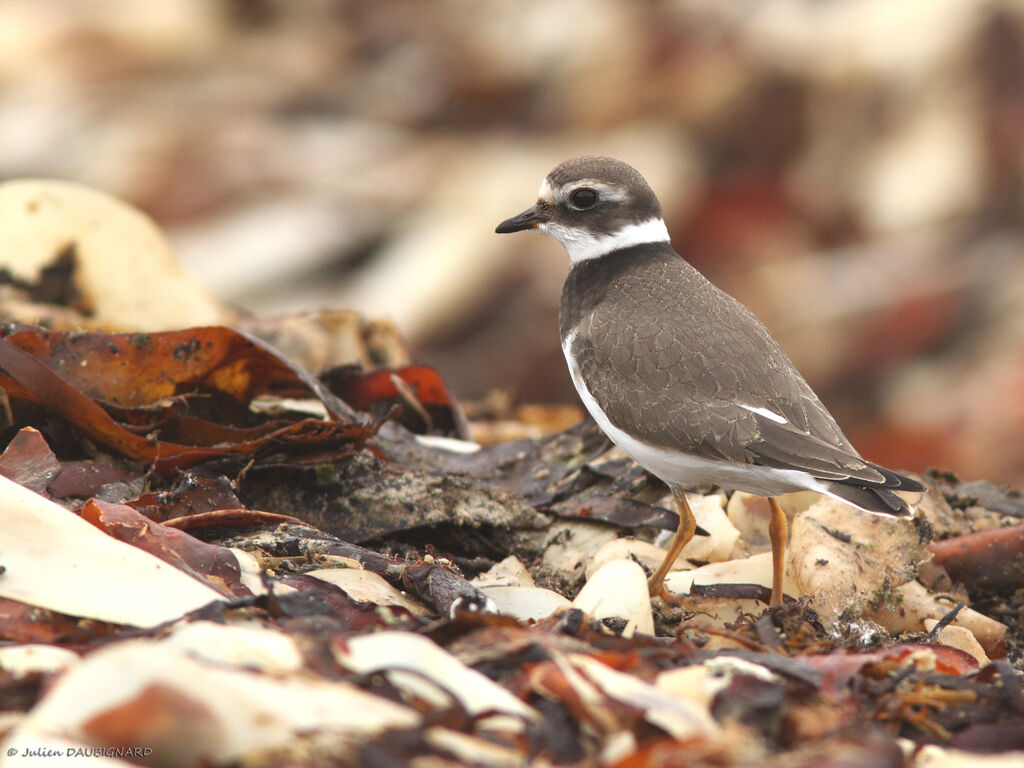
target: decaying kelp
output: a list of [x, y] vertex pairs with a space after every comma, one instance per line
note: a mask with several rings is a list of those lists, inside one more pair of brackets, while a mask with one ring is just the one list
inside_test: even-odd
[[[142, 764], [395, 765], [433, 759], [453, 764], [747, 765], [857, 763], [901, 766], [907, 754], [956, 756], [1019, 750], [1023, 712], [1018, 627], [998, 621], [1021, 609], [1013, 580], [963, 568], [964, 556], [933, 535], [979, 537], [1010, 559], [1020, 556], [1013, 527], [997, 527], [1020, 510], [1013, 496], [939, 477], [909, 523], [863, 515], [808, 494], [785, 499], [793, 522], [785, 606], [765, 612], [769, 574], [761, 502], [744, 494], [693, 495], [691, 502], [702, 529], [669, 578], [678, 599], [650, 601], [645, 575], [660, 558], [657, 534], [675, 527], [661, 488], [586, 423], [552, 436], [481, 448], [448, 437], [459, 423], [457, 408], [427, 370], [399, 369], [372, 379], [312, 376], [265, 344], [222, 327], [149, 335], [59, 334], [22, 326], [0, 339], [10, 438], [0, 460], [0, 633], [0, 701], [12, 714], [2, 727], [11, 755], [103, 748], [107, 758]], [[326, 387], [343, 380], [350, 396], [376, 415], [358, 414]], [[431, 435], [417, 435], [384, 418], [403, 406], [416, 414], [404, 423]], [[932, 552], [951, 567], [949, 576], [929, 561]]]

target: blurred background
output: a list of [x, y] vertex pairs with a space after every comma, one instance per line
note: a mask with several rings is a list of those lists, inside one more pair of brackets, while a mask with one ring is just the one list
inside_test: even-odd
[[438, 0], [160, 0], [0, 0], [0, 177], [46, 176], [85, 182], [142, 208], [165, 229], [182, 261], [222, 300], [259, 316], [338, 306], [395, 322], [418, 360], [436, 366], [460, 399], [544, 403], [576, 403], [557, 338], [557, 302], [568, 259], [556, 244], [534, 234], [496, 237], [494, 225], [533, 203], [541, 179], [558, 161], [582, 153], [612, 154], [638, 167], [659, 194], [676, 249], [764, 319], [865, 456], [897, 468], [949, 468], [962, 477], [1024, 486], [1024, 4], [1014, 0], [732, 0]]

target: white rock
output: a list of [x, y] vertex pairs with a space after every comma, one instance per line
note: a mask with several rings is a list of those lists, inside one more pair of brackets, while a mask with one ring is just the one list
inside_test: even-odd
[[[272, 195], [237, 202], [229, 208], [218, 210], [213, 216], [190, 220], [169, 230], [183, 260], [216, 295], [227, 301], [263, 315], [296, 312], [319, 304], [295, 305], [274, 294], [274, 289], [304, 271], [311, 272], [330, 263], [331, 254], [346, 251], [365, 238], [374, 234], [372, 217], [361, 217], [355, 206], [350, 209], [316, 195], [278, 191]], [[251, 299], [254, 295], [268, 298], [268, 304], [257, 304]]]
[[835, 620], [840, 614], [864, 611], [880, 589], [891, 589], [912, 579], [916, 573], [918, 564], [930, 558], [913, 523], [905, 519], [863, 512], [827, 497], [796, 517], [791, 527], [791, 538], [787, 553], [787, 576], [792, 578], [796, 594], [813, 594], [815, 609], [826, 623]]
[[[936, 637], [937, 643], [962, 650], [974, 657], [978, 661], [979, 667], [990, 663], [990, 659], [972, 632], [965, 627], [953, 625], [947, 625], [938, 632]], [[935, 618], [928, 618], [923, 621], [924, 628], [929, 632], [939, 623]]]
[[[954, 605], [949, 598], [933, 594], [917, 581], [911, 581], [893, 589], [898, 604], [882, 606], [865, 616], [893, 632], [916, 632], [924, 630], [926, 619], [941, 619]], [[963, 607], [950, 626], [964, 627], [971, 632], [986, 652], [993, 652], [1000, 643], [1007, 629], [1005, 625], [968, 607]]]
[[1024, 763], [1024, 751], [1003, 752], [996, 754], [987, 754], [971, 751], [953, 749], [927, 743], [916, 752], [913, 765], [917, 768], [1020, 768]]
[[238, 562], [240, 582], [256, 596], [267, 594], [269, 590], [263, 580], [262, 575], [264, 570], [256, 559], [249, 553], [237, 548], [229, 548]]
[[598, 619], [619, 618], [628, 622], [622, 634], [629, 636], [635, 632], [654, 635], [653, 615], [647, 585], [647, 577], [640, 565], [630, 560], [614, 560], [604, 565], [588, 580], [573, 602], [573, 606]]
[[552, 590], [536, 587], [522, 586], [493, 586], [481, 588], [481, 592], [495, 604], [498, 613], [522, 620], [538, 620], [549, 616], [559, 611], [572, 607], [572, 603], [563, 596]]
[[638, 751], [637, 737], [633, 732], [623, 729], [606, 737], [598, 756], [597, 765], [617, 765]]
[[[768, 532], [770, 517], [770, 507], [766, 498], [737, 490], [730, 497], [726, 507], [726, 513], [731, 523], [739, 530], [741, 542], [752, 552], [763, 551], [770, 547]], [[823, 494], [808, 491], [783, 494], [775, 499], [791, 521], [796, 513], [808, 508], [821, 499]]]
[[424, 741], [432, 747], [442, 752], [454, 755], [461, 764], [486, 766], [496, 768], [522, 768], [524, 761], [522, 752], [514, 746], [506, 746], [466, 733], [437, 726], [423, 730]]
[[709, 710], [715, 698], [720, 691], [728, 687], [730, 682], [728, 677], [712, 673], [705, 664], [694, 664], [660, 672], [655, 679], [655, 687], [664, 695], [674, 699], [688, 701]]
[[490, 569], [471, 580], [472, 585], [482, 589], [486, 587], [503, 586], [533, 587], [535, 584], [527, 569], [517, 557], [510, 555], [495, 565]]
[[176, 619], [211, 602], [226, 599], [220, 592], [142, 550], [112, 538], [71, 512], [4, 477], [0, 477], [0, 559], [6, 570], [0, 577], [0, 596], [72, 615], [148, 628]]
[[202, 662], [164, 642], [139, 640], [122, 642], [97, 650], [60, 677], [23, 721], [9, 735], [4, 747], [33, 746], [48, 735], [96, 744], [118, 745], [127, 711], [139, 732], [149, 733], [147, 745], [160, 755], [161, 764], [188, 766], [243, 762], [247, 754], [288, 744], [300, 735], [316, 732], [369, 736], [391, 728], [409, 728], [419, 723], [421, 717], [412, 710], [366, 692], [346, 682], [313, 680], [303, 677], [280, 679], [236, 669], [227, 669]]
[[739, 532], [726, 515], [724, 506], [725, 500], [720, 493], [708, 496], [686, 495], [690, 506], [698, 525], [708, 532], [709, 536], [694, 536], [682, 551], [680, 558], [708, 562], [717, 562], [727, 560], [732, 554], [734, 547], [739, 536]]
[[[666, 550], [652, 543], [627, 536], [614, 539], [601, 546], [586, 565], [586, 575], [588, 579], [598, 570], [610, 561], [626, 559], [635, 559], [653, 572], [660, 565], [666, 554]], [[680, 558], [676, 564], [676, 568], [691, 568], [692, 566], [687, 560]]]
[[688, 702], [703, 711], [709, 711], [717, 695], [729, 686], [734, 674], [743, 674], [768, 682], [778, 681], [778, 676], [762, 665], [734, 656], [723, 655], [706, 660], [698, 665], [691, 665], [665, 671], [658, 674], [654, 684], [659, 692], [674, 699]]
[[56, 646], [44, 644], [24, 644], [16, 645], [0, 646], [0, 669], [17, 679], [33, 673], [50, 674], [62, 671], [77, 663], [80, 657], [72, 651]]
[[200, 660], [236, 667], [243, 667], [276, 674], [298, 671], [303, 667], [303, 657], [292, 638], [280, 632], [257, 626], [228, 625], [205, 621], [197, 621], [177, 626], [163, 642], [168, 646]]
[[546, 535], [543, 550], [542, 563], [546, 568], [569, 575], [577, 571], [583, 571], [593, 556], [604, 544], [618, 537], [614, 528], [605, 524], [581, 520], [560, 520], [553, 524]]
[[458, 700], [471, 716], [497, 712], [497, 717], [490, 717], [486, 724], [502, 728], [522, 729], [523, 720], [537, 720], [540, 716], [538, 712], [524, 703], [510, 692], [482, 674], [471, 668], [424, 636], [406, 632], [383, 631], [350, 638], [334, 646], [335, 659], [344, 668], [363, 674], [383, 672], [394, 685], [439, 707], [448, 706], [452, 697]]
[[[772, 582], [772, 557], [770, 551], [744, 558], [709, 564], [689, 571], [673, 571], [666, 576], [665, 586], [671, 592], [688, 594], [693, 584], [701, 585], [728, 584], [755, 584], [771, 588]], [[793, 594], [794, 585], [789, 579], [784, 579], [784, 593]]]
[[726, 508], [727, 515], [730, 521], [740, 533], [741, 540], [752, 551], [762, 550], [769, 545], [768, 533], [769, 513], [769, 506], [766, 498], [740, 491], [736, 491], [731, 495]]
[[479, 443], [444, 436], [434, 435], [418, 435], [412, 435], [417, 443], [429, 447], [443, 450], [462, 455], [467, 455], [476, 453], [480, 451], [482, 447]]
[[685, 739], [718, 733], [719, 727], [706, 707], [690, 699], [670, 696], [655, 686], [641, 680], [635, 676], [614, 670], [591, 656], [580, 654], [571, 654], [569, 660], [577, 670], [608, 697], [642, 713], [646, 720], [669, 734], [676, 739]]
[[223, 323], [229, 315], [177, 261], [164, 235], [148, 217], [112, 196], [79, 184], [50, 180], [15, 180], [0, 185], [0, 265], [21, 279], [32, 281], [69, 246], [75, 246], [75, 284], [92, 312], [91, 318], [98, 326], [115, 330], [154, 331]]
[[309, 571], [306, 575], [331, 583], [339, 587], [354, 600], [376, 604], [402, 607], [417, 615], [423, 616], [432, 615], [431, 611], [421, 604], [413, 600], [378, 574], [358, 568], [326, 568]]

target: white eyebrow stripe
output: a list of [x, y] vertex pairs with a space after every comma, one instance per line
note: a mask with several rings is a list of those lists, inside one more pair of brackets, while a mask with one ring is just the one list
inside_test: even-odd
[[770, 420], [780, 424], [787, 424], [788, 420], [783, 416], [769, 409], [762, 407], [754, 406], [742, 403], [738, 403], [738, 406], [750, 412], [760, 415]]
[[627, 200], [629, 196], [626, 190], [619, 186], [610, 184], [594, 179], [581, 179], [570, 186], [566, 185], [559, 189], [558, 199], [566, 202], [577, 189], [588, 188], [596, 191], [600, 199], [617, 203], [621, 203]]
[[559, 203], [566, 202], [575, 190], [583, 188], [591, 188], [598, 192], [599, 196], [603, 199], [619, 203], [623, 202], [628, 198], [628, 194], [621, 187], [613, 185], [594, 179], [582, 179], [572, 183], [571, 186], [567, 184], [556, 188], [552, 185], [549, 179], [545, 178], [542, 182], [538, 191], [538, 198], [551, 203]]
[[579, 184], [573, 186], [572, 191], [580, 188], [587, 187], [594, 189], [598, 192], [601, 199], [619, 203], [626, 201], [630, 195], [621, 187], [611, 185], [595, 180], [585, 180]]

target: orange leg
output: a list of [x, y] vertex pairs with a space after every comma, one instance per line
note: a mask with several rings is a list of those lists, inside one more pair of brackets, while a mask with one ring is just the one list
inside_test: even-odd
[[783, 579], [785, 568], [785, 551], [788, 532], [788, 522], [785, 514], [774, 498], [769, 496], [768, 500], [771, 511], [771, 516], [769, 526], [769, 535], [772, 551], [773, 574], [770, 606], [782, 605], [783, 600]]
[[676, 509], [679, 516], [679, 524], [668, 553], [656, 571], [648, 581], [649, 594], [654, 595], [660, 593], [665, 578], [671, 567], [687, 543], [693, 538], [696, 528], [696, 521], [682, 491], [673, 490]]

